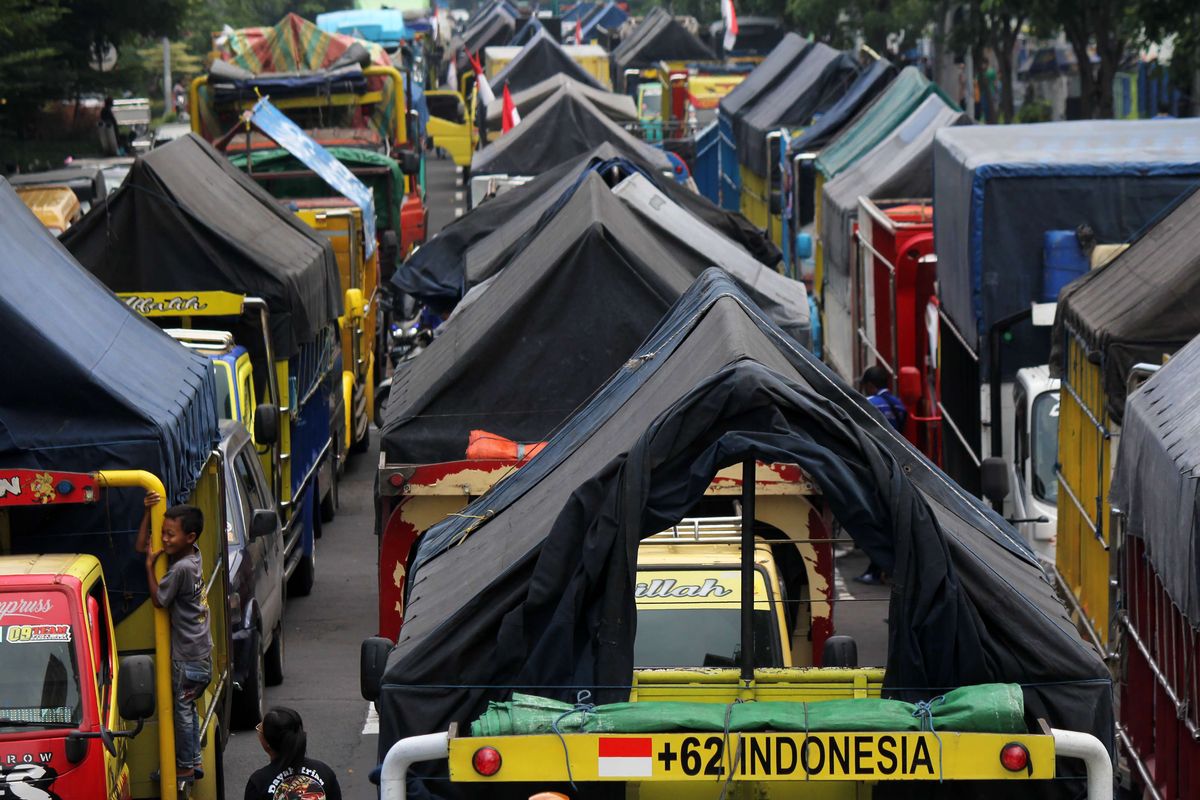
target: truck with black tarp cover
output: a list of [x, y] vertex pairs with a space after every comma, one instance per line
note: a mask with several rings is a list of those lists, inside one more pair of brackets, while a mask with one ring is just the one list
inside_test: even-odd
[[[404, 576], [414, 538], [446, 514], [456, 512], [525, 460], [521, 452], [544, 440], [617, 369], [665, 311], [714, 260], [726, 267], [796, 339], [808, 339], [808, 310], [804, 287], [766, 268], [743, 249], [672, 202], [628, 162], [582, 162], [552, 203], [553, 212], [543, 217], [519, 215], [493, 234], [499, 241], [479, 240], [464, 257], [468, 292], [440, 334], [419, 357], [395, 376], [381, 424], [381, 465], [377, 484], [380, 540], [380, 632], [394, 636], [400, 624]], [[505, 441], [513, 447], [507, 454], [490, 446]], [[675, 211], [669, 223], [652, 215]], [[473, 213], [487, 213], [489, 202]], [[606, 182], [624, 176], [614, 187]]]
[[[889, 796], [1011, 797], [1014, 779], [1029, 796], [1110, 798], [1113, 710], [1106, 666], [1075, 630], [1037, 561], [1006, 523], [935, 469], [849, 386], [791, 340], [727, 277], [713, 269], [700, 277], [616, 372], [528, 463], [462, 512], [446, 518], [424, 535], [411, 562], [403, 625], [395, 642], [372, 640], [364, 646], [364, 693], [380, 707], [383, 797], [405, 797], [406, 788], [438, 797], [528, 797], [531, 791], [554, 789], [579, 797], [718, 797], [730, 782], [754, 781], [756, 796], [856, 797], [887, 780]], [[697, 667], [684, 674], [634, 670], [638, 542], [692, 514], [723, 473], [741, 482], [742, 537], [771, 528], [757, 475], [765, 468], [798, 470], [812, 486], [806, 502], [842, 523], [847, 534], [895, 579], [887, 614], [887, 654], [883, 672], [851, 666], [828, 670], [759, 670], [754, 663], [748, 580], [742, 580], [742, 635], [738, 669]], [[952, 715], [967, 696], [974, 708], [1008, 709], [973, 721]], [[753, 537], [742, 549], [742, 575], [753, 576]], [[541, 720], [513, 710], [520, 704], [542, 705]], [[1084, 757], [1088, 775], [1083, 779], [1070, 756]], [[788, 754], [805, 749], [802, 770]]]
[[[86, 272], [25, 208], [6, 182], [0, 179], [0, 330], [7, 345], [0, 403], [0, 707], [0, 794], [20, 798], [158, 798], [174, 800], [185, 790], [176, 784], [169, 611], [152, 607], [148, 591], [144, 556], [134, 548], [148, 490], [161, 496], [150, 514], [152, 551], [161, 551], [160, 527], [167, 505], [186, 502], [200, 507], [207, 523], [198, 541], [212, 641], [212, 679], [197, 700], [204, 777], [189, 786], [189, 796], [213, 800], [224, 795], [221, 752], [229, 732], [230, 630], [227, 614], [223, 483], [214, 376], [206, 360], [185, 350], [124, 305]], [[161, 578], [167, 561], [159, 558], [156, 567]]]
[[273, 197], [196, 135], [190, 134], [138, 159], [122, 187], [63, 241], [81, 263], [138, 312], [167, 327], [215, 328], [232, 333], [235, 342], [249, 350], [253, 378], [230, 387], [231, 395], [249, 394], [251, 418], [244, 418], [235, 402], [220, 410], [223, 417], [240, 420], [253, 434], [272, 487], [284, 529], [291, 591], [300, 596], [310, 591], [315, 577], [315, 535], [321, 522], [330, 520], [337, 501], [333, 442], [343, 437], [341, 345], [336, 323], [343, 309], [339, 273], [331, 243], [283, 208]]

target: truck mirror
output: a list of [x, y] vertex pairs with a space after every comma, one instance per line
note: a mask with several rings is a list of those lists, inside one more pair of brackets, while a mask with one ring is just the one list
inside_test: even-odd
[[835, 635], [827, 638], [823, 649], [821, 667], [826, 668], [858, 668], [857, 646], [856, 641], [853, 637], [846, 635]]
[[254, 438], [257, 445], [272, 445], [277, 441], [279, 433], [279, 414], [277, 406], [270, 404], [260, 404], [255, 408], [254, 427]]
[[132, 655], [122, 659], [119, 667], [117, 700], [119, 713], [122, 718], [129, 721], [139, 721], [151, 717], [155, 711], [155, 672], [153, 660], [149, 655]]
[[404, 150], [397, 153], [399, 163], [402, 173], [406, 175], [417, 175], [420, 171], [420, 155], [414, 151], [408, 150]]
[[274, 534], [278, 526], [278, 517], [276, 511], [272, 509], [256, 509], [252, 516], [249, 532], [250, 538], [252, 541], [258, 538]]
[[1008, 467], [1003, 458], [997, 457], [990, 457], [983, 460], [980, 471], [982, 492], [984, 496], [991, 504], [994, 509], [999, 510], [1010, 491]]
[[393, 646], [393, 642], [383, 637], [369, 637], [362, 642], [360, 653], [360, 688], [363, 699], [373, 702], [379, 698], [383, 675], [388, 656]]

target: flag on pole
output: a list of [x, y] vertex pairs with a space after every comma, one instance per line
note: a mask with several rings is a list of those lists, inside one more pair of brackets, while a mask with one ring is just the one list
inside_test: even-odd
[[580, 45], [583, 43], [582, 38], [583, 37], [581, 19], [577, 17], [576, 21], [575, 30], [575, 44]]
[[725, 29], [723, 43], [723, 48], [726, 53], [730, 52], [734, 48], [738, 31], [738, 25], [736, 13], [734, 6], [733, 0], [722, 0], [722, 13]]
[[495, 101], [495, 96], [488, 82], [480, 61], [477, 55], [468, 52], [468, 57], [475, 72], [477, 85], [477, 92], [479, 98], [485, 106]]
[[506, 82], [503, 88], [502, 127], [502, 132], [506, 133], [520, 123], [521, 119], [518, 111], [512, 99], [507, 82]]

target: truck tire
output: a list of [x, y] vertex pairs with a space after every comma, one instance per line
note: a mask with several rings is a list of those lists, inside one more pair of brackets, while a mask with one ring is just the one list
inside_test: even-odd
[[281, 684], [284, 679], [285, 643], [284, 624], [281, 619], [274, 633], [272, 643], [265, 653], [265, 682], [267, 686], [276, 686]]
[[333, 522], [340, 504], [338, 493], [338, 480], [336, 476], [332, 479], [329, 492], [321, 497], [319, 507], [320, 522], [324, 523]]
[[251, 729], [260, 722], [266, 710], [265, 699], [265, 660], [260, 633], [255, 629], [251, 635], [250, 649], [251, 661], [246, 674], [246, 680], [240, 691], [235, 691], [233, 710], [234, 725], [241, 729]]
[[287, 590], [288, 597], [305, 597], [310, 595], [315, 582], [315, 542], [314, 540], [313, 551], [310, 555], [302, 556], [300, 561], [288, 583]]

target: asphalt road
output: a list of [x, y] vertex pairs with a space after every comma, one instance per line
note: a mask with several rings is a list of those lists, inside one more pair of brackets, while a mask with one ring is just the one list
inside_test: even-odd
[[[376, 580], [377, 542], [373, 529], [373, 479], [378, 457], [378, 435], [372, 430], [372, 447], [365, 453], [352, 457], [339, 488], [341, 506], [334, 521], [324, 526], [322, 538], [317, 542], [317, 579], [310, 597], [289, 599], [285, 615], [285, 680], [280, 686], [267, 688], [267, 704], [288, 706], [301, 713], [308, 736], [308, 753], [327, 763], [336, 771], [345, 798], [369, 798], [377, 795], [367, 776], [377, 762], [377, 737], [367, 719], [368, 703], [360, 697], [358, 682], [360, 642], [377, 631]], [[427, 161], [427, 196], [430, 207], [429, 228], [431, 234], [461, 215], [464, 207], [460, 177], [451, 160], [431, 157]], [[248, 775], [268, 762], [254, 731], [233, 731], [224, 758], [226, 797], [230, 800], [242, 799]]]
[[[373, 471], [377, 461], [377, 436], [373, 435], [373, 447], [366, 453], [352, 457], [339, 488], [341, 505], [335, 521], [324, 526], [323, 537], [317, 541], [317, 578], [310, 597], [289, 599], [285, 615], [285, 680], [280, 686], [267, 688], [267, 704], [288, 706], [301, 713], [308, 736], [308, 754], [333, 766], [346, 799], [375, 797], [367, 775], [376, 763], [376, 735], [362, 735], [368, 704], [360, 696], [358, 682], [359, 643], [374, 634], [377, 616], [375, 591], [376, 539], [373, 530]], [[247, 778], [256, 769], [268, 763], [254, 731], [233, 731], [224, 754], [226, 797], [232, 800], [242, 799]]]

